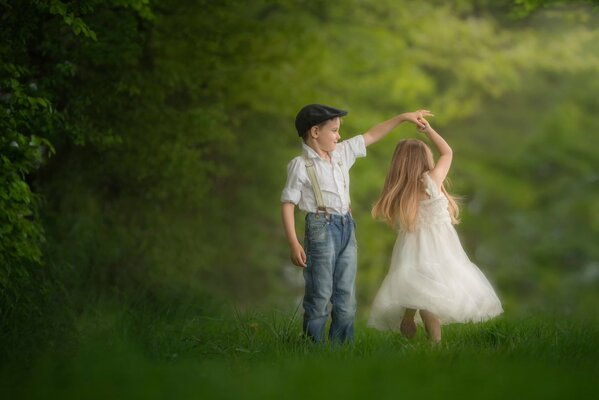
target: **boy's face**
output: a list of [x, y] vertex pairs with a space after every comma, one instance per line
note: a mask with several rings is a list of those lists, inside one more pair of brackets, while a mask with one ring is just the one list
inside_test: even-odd
[[335, 150], [337, 142], [339, 141], [340, 137], [339, 128], [340, 130], [341, 120], [338, 116], [334, 118], [329, 120], [322, 127], [318, 127], [318, 136], [314, 139], [317, 143], [321, 150], [328, 152]]

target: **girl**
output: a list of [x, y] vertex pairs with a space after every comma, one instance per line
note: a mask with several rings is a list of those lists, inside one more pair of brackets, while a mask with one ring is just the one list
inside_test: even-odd
[[443, 184], [452, 163], [452, 150], [445, 140], [432, 128], [426, 119], [422, 117], [423, 128], [417, 128], [430, 139], [439, 151], [440, 157], [435, 165], [431, 150], [424, 142], [414, 139], [401, 140], [396, 147], [381, 195], [372, 209], [373, 217], [385, 220], [393, 226], [399, 225], [398, 236], [393, 251], [390, 268], [374, 300], [368, 325], [381, 330], [399, 330], [405, 337], [412, 338], [416, 331], [416, 322], [423, 322], [427, 333], [431, 339], [438, 343], [441, 339], [441, 325], [454, 322], [483, 321], [501, 314], [504, 310], [492, 287], [479, 269], [469, 259], [462, 247], [453, 225], [458, 222], [458, 206]]

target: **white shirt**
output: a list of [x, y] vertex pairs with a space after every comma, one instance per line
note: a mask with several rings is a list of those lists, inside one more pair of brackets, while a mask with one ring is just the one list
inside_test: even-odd
[[[349, 170], [357, 158], [366, 156], [366, 148], [363, 135], [359, 135], [338, 143], [335, 150], [330, 153], [331, 161], [322, 158], [311, 148], [304, 143], [302, 145], [304, 155], [313, 160], [317, 179], [320, 186], [324, 202], [328, 212], [343, 215], [347, 213], [350, 207]], [[317, 204], [312, 186], [306, 168], [304, 156], [298, 156], [291, 160], [287, 167], [287, 181], [281, 196], [281, 202], [289, 202], [298, 206], [302, 210], [308, 212], [317, 212]]]

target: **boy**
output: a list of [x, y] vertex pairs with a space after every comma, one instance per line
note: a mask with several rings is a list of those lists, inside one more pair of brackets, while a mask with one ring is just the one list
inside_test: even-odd
[[[305, 283], [303, 332], [315, 342], [323, 343], [325, 327], [328, 317], [327, 304], [332, 302], [332, 321], [329, 332], [330, 342], [347, 342], [353, 340], [354, 332], [353, 324], [356, 309], [355, 280], [357, 265], [357, 251], [355, 233], [355, 223], [350, 213], [349, 170], [357, 158], [365, 156], [367, 146], [380, 140], [399, 124], [406, 121], [414, 122], [420, 129], [425, 126], [419, 119], [430, 114], [426, 109], [398, 115], [371, 128], [365, 133], [339, 143], [341, 119], [348, 112], [320, 104], [310, 104], [303, 107], [296, 116], [295, 125], [298, 134], [303, 140], [303, 155], [295, 158], [289, 163], [287, 181], [281, 196], [283, 225], [290, 248], [292, 262], [303, 269]], [[295, 205], [307, 213], [305, 220], [305, 252], [297, 238], [294, 219]]]

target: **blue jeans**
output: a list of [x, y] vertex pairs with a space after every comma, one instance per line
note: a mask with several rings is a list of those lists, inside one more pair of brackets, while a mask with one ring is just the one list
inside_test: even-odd
[[306, 218], [305, 239], [304, 241], [307, 259], [307, 266], [303, 271], [305, 282], [305, 293], [303, 301], [304, 315], [303, 329], [306, 335], [318, 343], [324, 343], [325, 326], [328, 319], [328, 302], [332, 304], [332, 320], [329, 332], [329, 338], [331, 342], [340, 342], [353, 341], [354, 333], [354, 318], [356, 310], [355, 281], [357, 266], [357, 248], [355, 234], [355, 223], [350, 214], [343, 215], [331, 214], [327, 216], [323, 214], [307, 213]]

